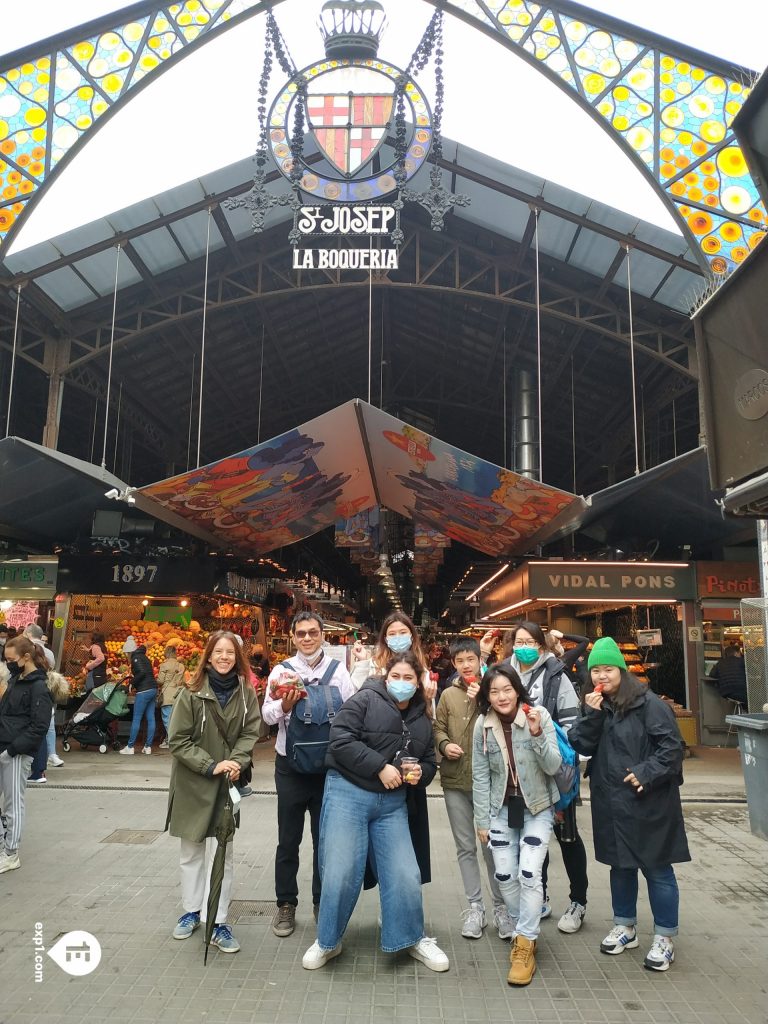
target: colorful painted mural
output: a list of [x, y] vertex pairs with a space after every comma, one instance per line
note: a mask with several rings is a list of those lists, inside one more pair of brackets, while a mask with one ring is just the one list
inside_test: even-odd
[[[523, 552], [556, 527], [559, 518], [583, 499], [523, 477], [450, 446], [357, 399], [276, 438], [212, 464], [146, 487], [140, 493], [160, 519], [166, 509], [220, 539], [223, 549], [261, 554], [308, 537], [334, 524], [343, 546], [373, 551], [372, 534], [376, 518], [362, 515], [379, 504], [419, 523], [422, 537], [426, 528], [492, 556]], [[435, 533], [430, 533], [429, 547], [439, 549]]]

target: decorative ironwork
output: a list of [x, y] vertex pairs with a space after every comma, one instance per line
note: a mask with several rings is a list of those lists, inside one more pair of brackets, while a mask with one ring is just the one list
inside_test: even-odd
[[[730, 125], [750, 91], [752, 73], [714, 57], [705, 61], [683, 44], [659, 39], [601, 14], [587, 22], [568, 0], [554, 0], [545, 6], [527, 0], [427, 0], [486, 31], [492, 27], [507, 44], [535, 66], [546, 68], [579, 103], [591, 110], [638, 163], [668, 203], [705, 264], [718, 276], [731, 271], [762, 240], [768, 229], [766, 211]], [[197, 45], [267, 8], [266, 0], [187, 0], [162, 7], [158, 1], [132, 5], [130, 22], [117, 19], [110, 27], [103, 19], [59, 35], [46, 51], [28, 47], [15, 67], [4, 64], [0, 72], [0, 254], [4, 251], [44, 188], [100, 125], [105, 115], [130, 99], [133, 91]], [[281, 0], [270, 0], [269, 8], [277, 7]]]

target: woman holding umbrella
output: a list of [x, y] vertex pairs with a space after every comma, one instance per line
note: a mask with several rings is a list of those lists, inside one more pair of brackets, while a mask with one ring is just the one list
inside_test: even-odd
[[[172, 933], [175, 939], [187, 939], [205, 921], [207, 907], [214, 901], [208, 898], [217, 837], [221, 842], [222, 821], [232, 814], [229, 788], [249, 764], [253, 747], [258, 737], [260, 718], [257, 698], [249, 679], [249, 667], [243, 651], [234, 634], [222, 630], [211, 634], [193, 678], [179, 693], [174, 705], [169, 728], [169, 746], [173, 758], [166, 829], [181, 840], [180, 863], [183, 913]], [[235, 953], [241, 949], [226, 922], [233, 879], [233, 847], [230, 841], [226, 846], [218, 907], [215, 911], [211, 940], [222, 952]]]

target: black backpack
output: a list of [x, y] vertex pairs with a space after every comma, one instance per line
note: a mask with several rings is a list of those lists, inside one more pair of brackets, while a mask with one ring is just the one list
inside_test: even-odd
[[[328, 746], [331, 723], [344, 701], [337, 686], [330, 686], [330, 681], [340, 662], [332, 660], [322, 678], [306, 687], [306, 695], [293, 708], [286, 732], [286, 755], [293, 770], [302, 774], [321, 774], [325, 772], [325, 758]], [[283, 665], [295, 672], [295, 668], [287, 660]]]

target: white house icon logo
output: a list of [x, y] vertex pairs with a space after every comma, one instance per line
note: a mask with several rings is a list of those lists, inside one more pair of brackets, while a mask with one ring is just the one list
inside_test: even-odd
[[47, 953], [65, 972], [73, 976], [85, 976], [95, 970], [101, 959], [101, 946], [97, 939], [90, 933], [83, 931], [71, 931], [62, 936]]

